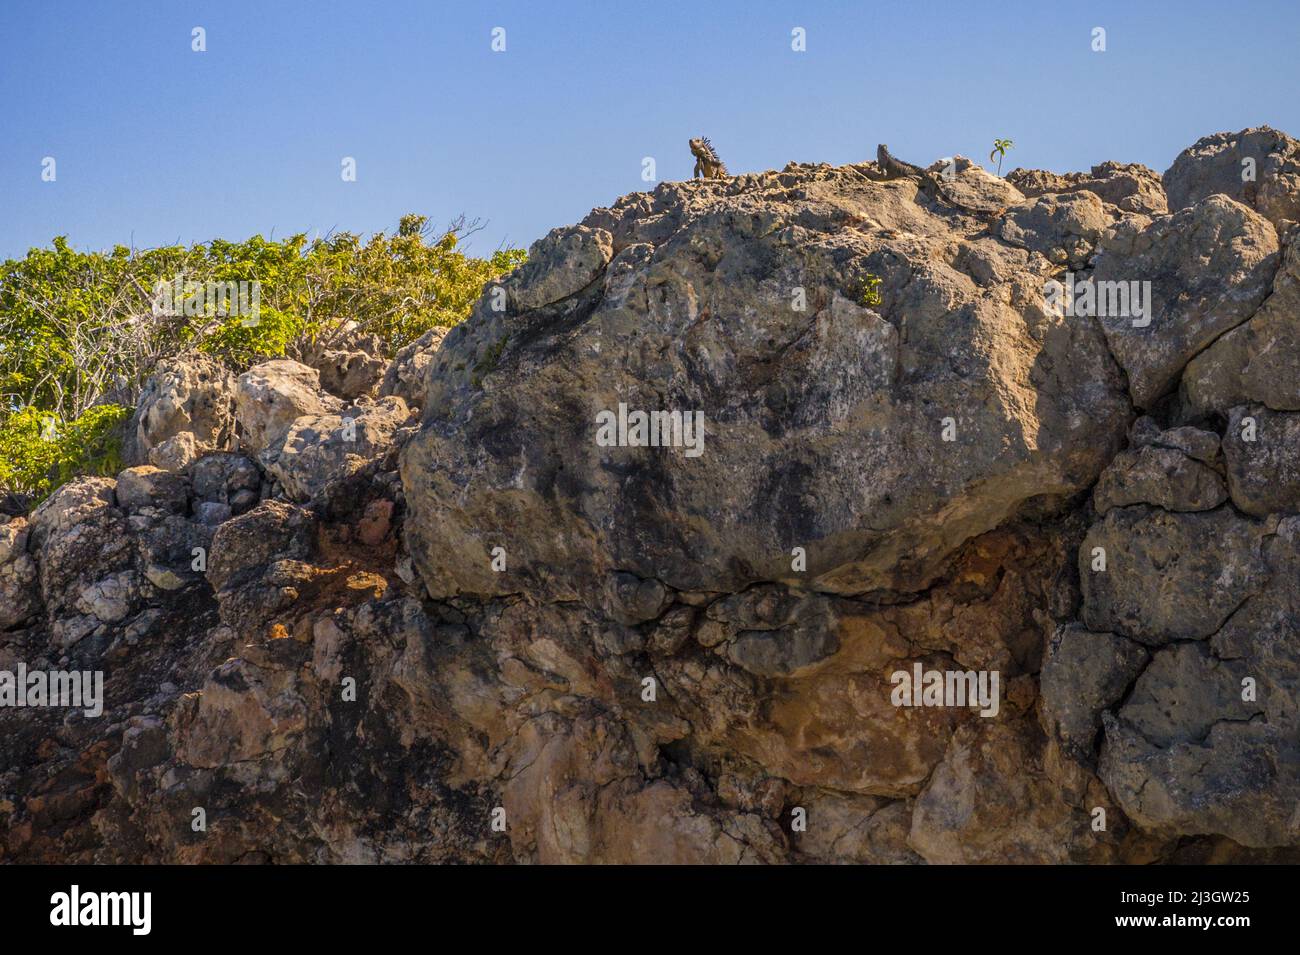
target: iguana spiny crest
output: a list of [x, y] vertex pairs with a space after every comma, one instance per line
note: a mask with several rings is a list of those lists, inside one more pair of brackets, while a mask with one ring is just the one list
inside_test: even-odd
[[725, 165], [718, 156], [713, 146], [708, 138], [702, 137], [690, 139], [688, 143], [690, 149], [696, 160], [693, 178], [722, 178], [729, 175]]

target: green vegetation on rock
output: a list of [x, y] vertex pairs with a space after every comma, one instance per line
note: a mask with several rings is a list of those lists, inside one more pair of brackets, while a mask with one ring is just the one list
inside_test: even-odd
[[142, 384], [160, 360], [191, 351], [207, 352], [238, 370], [268, 357], [304, 358], [312, 347], [328, 346], [346, 334], [378, 335], [388, 356], [430, 329], [463, 321], [486, 283], [524, 262], [524, 251], [504, 248], [485, 258], [469, 256], [460, 247], [476, 225], [461, 218], [441, 233], [430, 233], [425, 216], [407, 215], [394, 235], [377, 233], [368, 239], [344, 232], [309, 241], [303, 233], [272, 241], [259, 235], [238, 243], [217, 239], [207, 243], [142, 250], [118, 246], [103, 252], [79, 252], [58, 236], [49, 248], [32, 248], [25, 257], [0, 264], [0, 490], [41, 498], [76, 473], [108, 473], [117, 463], [112, 443]]

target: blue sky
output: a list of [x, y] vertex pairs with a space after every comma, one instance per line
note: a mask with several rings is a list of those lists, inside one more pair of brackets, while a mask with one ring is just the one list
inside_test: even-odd
[[[80, 249], [307, 232], [392, 230], [402, 213], [419, 212], [442, 224], [461, 212], [488, 222], [472, 249], [484, 254], [502, 243], [521, 245], [639, 188], [643, 156], [655, 157], [660, 180], [690, 177], [689, 136], [709, 135], [733, 172], [778, 168], [791, 160], [842, 163], [870, 158], [881, 140], [904, 159], [923, 164], [957, 152], [985, 162], [995, 136], [1016, 141], [1006, 164], [1072, 172], [1107, 159], [1143, 162], [1161, 171], [1198, 136], [1266, 123], [1300, 136], [1300, 4], [1293, 2], [920, 2], [645, 2], [521, 3], [349, 0], [302, 2], [23, 2], [0, 0], [0, 259], [64, 234]], [[357, 182], [343, 182], [339, 170], [343, 156], [356, 157]], [[807, 52], [790, 50], [792, 28], [806, 29]], [[1091, 51], [1091, 30], [1106, 28], [1107, 52]], [[207, 52], [191, 51], [191, 29], [206, 29]], [[491, 30], [506, 29], [506, 52], [491, 51]], [[40, 180], [45, 156], [57, 161], [57, 181]]]

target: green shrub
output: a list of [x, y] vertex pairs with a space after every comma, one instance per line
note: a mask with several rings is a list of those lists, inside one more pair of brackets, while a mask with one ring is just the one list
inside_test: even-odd
[[121, 427], [131, 414], [131, 409], [119, 405], [103, 404], [89, 409], [74, 421], [61, 424], [51, 415], [29, 406], [7, 417], [0, 428], [0, 487], [26, 498], [33, 507], [66, 481], [77, 475], [114, 475], [122, 469], [121, 446]]
[[859, 303], [866, 307], [874, 308], [882, 305], [882, 297], [879, 291], [882, 281], [881, 277], [868, 272], [863, 282]]

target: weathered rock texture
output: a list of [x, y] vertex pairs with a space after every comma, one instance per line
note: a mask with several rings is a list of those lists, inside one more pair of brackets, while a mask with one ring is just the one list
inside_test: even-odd
[[[873, 166], [791, 165], [779, 172], [659, 186], [541, 239], [525, 267], [488, 288], [466, 323], [415, 342], [384, 367], [360, 341], [232, 372], [198, 361], [161, 368], [134, 421], [135, 467], [66, 485], [31, 515], [0, 525], [0, 670], [103, 670], [106, 698], [99, 718], [68, 708], [0, 708], [0, 859], [24, 861], [310, 862], [1104, 862], [1300, 860], [1300, 404], [1294, 376], [1299, 338], [1296, 142], [1269, 129], [1208, 137], [1182, 154], [1162, 180], [1146, 167], [1108, 163], [1074, 176], [1018, 170], [1001, 183], [963, 160], [950, 195], [998, 195], [1006, 213], [977, 217]], [[1067, 269], [1080, 281], [1151, 282], [1151, 322], [1060, 311], [1044, 292]], [[918, 671], [998, 677], [992, 698], [917, 706], [898, 680]], [[680, 429], [663, 444], [599, 440], [603, 412], [634, 422], [635, 412], [677, 412]], [[1241, 158], [1254, 158], [1258, 179], [1239, 189]]]

